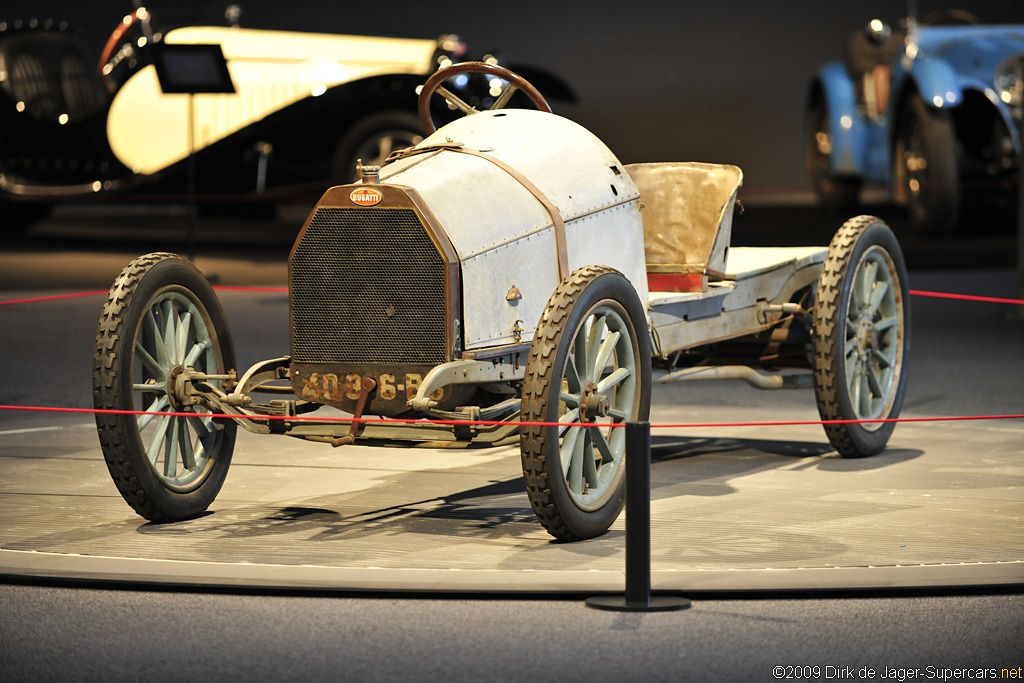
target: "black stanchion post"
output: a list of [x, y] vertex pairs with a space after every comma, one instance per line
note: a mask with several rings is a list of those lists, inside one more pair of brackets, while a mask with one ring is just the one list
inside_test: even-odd
[[628, 423], [626, 427], [626, 450], [627, 502], [625, 575], [626, 579], [625, 596], [626, 603], [646, 606], [650, 601], [650, 430], [647, 423]]
[[[1018, 163], [1017, 192], [1017, 207], [1016, 228], [1017, 232], [1016, 283], [1016, 292], [1017, 298], [1024, 299], [1024, 158], [1019, 158]], [[1016, 319], [1024, 319], [1024, 308], [1018, 305], [1010, 315]], [[1024, 140], [1024, 117], [1018, 121], [1019, 139]]]
[[625, 595], [597, 596], [586, 599], [587, 606], [599, 609], [619, 611], [670, 611], [688, 608], [691, 604], [688, 599], [674, 596], [651, 596], [650, 557], [650, 423], [627, 422], [626, 427], [626, 524]]

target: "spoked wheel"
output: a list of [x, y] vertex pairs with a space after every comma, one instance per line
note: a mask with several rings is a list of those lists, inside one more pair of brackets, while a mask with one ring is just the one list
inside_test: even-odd
[[359, 121], [348, 130], [338, 145], [332, 160], [331, 181], [342, 183], [350, 183], [356, 181], [356, 165], [360, 160], [364, 166], [382, 166], [387, 158], [394, 152], [418, 144], [424, 137], [421, 124], [417, 116], [407, 111], [386, 111], [373, 114]]
[[[105, 460], [118, 490], [133, 509], [148, 520], [162, 522], [188, 519], [204, 513], [219, 492], [231, 460], [235, 437], [235, 422], [215, 420], [211, 412], [183, 391], [184, 382], [177, 381], [187, 367], [209, 375], [222, 375], [235, 367], [234, 353], [224, 314], [208, 281], [192, 264], [172, 254], [160, 253], [139, 257], [123, 270], [112, 287], [99, 324], [93, 376], [95, 408], [160, 413], [191, 413], [187, 416], [97, 414], [96, 419]], [[220, 387], [222, 380], [210, 379], [209, 384]]]
[[610, 426], [649, 418], [651, 383], [651, 353], [645, 311], [629, 281], [618, 272], [607, 267], [587, 266], [576, 271], [557, 288], [548, 303], [534, 337], [523, 387], [522, 416], [525, 422], [558, 422], [560, 426], [524, 427], [521, 434], [521, 451], [528, 496], [541, 523], [552, 535], [561, 540], [581, 540], [604, 534], [620, 513], [625, 498], [625, 429]]
[[806, 135], [806, 165], [817, 195], [822, 205], [832, 211], [846, 210], [856, 205], [860, 195], [861, 179], [854, 176], [839, 176], [833, 171], [834, 139], [831, 129], [829, 110], [824, 96], [819, 93], [814, 96], [807, 114]]
[[[819, 279], [813, 333], [815, 391], [820, 415], [823, 420], [878, 420], [898, 417], [903, 399], [910, 342], [909, 304], [906, 268], [896, 239], [884, 222], [872, 216], [860, 216], [845, 223], [833, 238]], [[844, 457], [863, 457], [883, 451], [895, 425], [892, 421], [824, 425], [831, 445]]]
[[956, 231], [961, 211], [961, 193], [956, 135], [950, 111], [940, 109], [931, 109], [916, 98], [907, 105], [896, 140], [893, 156], [894, 189], [897, 200], [906, 203], [910, 228], [921, 234], [952, 234]]

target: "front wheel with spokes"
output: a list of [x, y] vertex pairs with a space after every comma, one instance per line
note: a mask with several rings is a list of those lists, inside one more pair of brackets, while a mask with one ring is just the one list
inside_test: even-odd
[[896, 238], [883, 221], [871, 216], [860, 216], [846, 222], [834, 236], [819, 278], [813, 321], [814, 385], [820, 415], [824, 421], [851, 421], [824, 425], [831, 444], [845, 457], [861, 457], [876, 454], [884, 449], [895, 426], [894, 422], [874, 422], [898, 417], [903, 399], [910, 342], [909, 294], [905, 264]]
[[[105, 460], [118, 490], [132, 508], [147, 520], [163, 522], [192, 518], [204, 512], [214, 500], [224, 481], [234, 447], [235, 423], [218, 420], [187, 389], [189, 372], [222, 376], [235, 366], [234, 352], [223, 311], [208, 281], [192, 264], [172, 254], [155, 253], [138, 258], [123, 270], [111, 289], [98, 327], [93, 376], [95, 408], [126, 413], [97, 413], [96, 420]], [[224, 380], [210, 379], [209, 383], [216, 387]]]
[[589, 266], [576, 270], [557, 288], [548, 303], [534, 336], [523, 386], [522, 415], [524, 422], [559, 423], [555, 426], [524, 426], [521, 435], [521, 452], [528, 495], [540, 522], [552, 535], [561, 540], [581, 540], [604, 534], [620, 513], [625, 499], [625, 422], [648, 419], [651, 387], [651, 353], [645, 311], [629, 281], [614, 269], [598, 266]]

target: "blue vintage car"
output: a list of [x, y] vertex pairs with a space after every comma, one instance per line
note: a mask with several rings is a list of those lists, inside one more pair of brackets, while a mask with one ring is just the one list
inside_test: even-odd
[[865, 182], [887, 185], [896, 203], [907, 206], [910, 226], [920, 233], [951, 233], [957, 230], [969, 199], [982, 198], [986, 203], [1011, 196], [1018, 180], [1022, 152], [1021, 123], [1024, 112], [1024, 25], [980, 25], [972, 15], [958, 10], [947, 10], [921, 18], [909, 17], [893, 29], [877, 19], [851, 36], [843, 60], [824, 64], [814, 77], [808, 96], [806, 125], [807, 167], [822, 202], [845, 208], [856, 201]]

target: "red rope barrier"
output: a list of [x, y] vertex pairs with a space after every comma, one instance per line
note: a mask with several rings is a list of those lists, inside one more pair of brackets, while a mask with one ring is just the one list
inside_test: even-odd
[[[123, 415], [143, 415], [181, 417], [202, 417], [282, 420], [350, 423], [354, 422], [369, 423], [435, 425], [450, 426], [532, 426], [545, 427], [566, 425], [558, 422], [525, 422], [488, 420], [438, 420], [368, 417], [355, 418], [350, 416], [330, 417], [262, 415], [235, 415], [187, 412], [155, 412], [124, 410], [0, 405], [0, 410], [8, 410]], [[1007, 415], [922, 417], [918, 418], [892, 418], [868, 420], [827, 420], [706, 423], [650, 424], [650, 428], [701, 428], [736, 427], [793, 426], [847, 424], [992, 420], [1013, 419], [1024, 419], [1024, 414]], [[591, 423], [596, 427], [622, 427], [624, 423], [613, 424]]]
[[934, 292], [915, 290], [908, 290], [911, 295], [940, 298], [985, 302], [1004, 303], [1024, 305], [1024, 300], [1017, 299], [999, 298]]
[[[1018, 299], [1001, 298], [914, 290], [909, 290], [910, 295], [959, 300], [1024, 305], [1024, 300]], [[6, 305], [39, 302], [93, 296], [107, 294], [109, 290], [95, 291], [2, 301], [0, 301], [0, 305]], [[214, 286], [213, 290], [224, 291], [260, 292], [275, 293], [288, 293], [288, 287], [223, 286]]]
[[[110, 290], [98, 290], [87, 292], [75, 293], [20, 299], [4, 301], [0, 301], [0, 305], [6, 305], [39, 302], [84, 297], [108, 294]], [[265, 287], [243, 286], [214, 286], [213, 289], [219, 291], [236, 291], [255, 292], [286, 293], [289, 291], [287, 287]]]
[[6, 305], [28, 303], [48, 301], [93, 296], [103, 294], [107, 294], [109, 290], [97, 291], [47, 296], [21, 299], [4, 301], [0, 301], [0, 305]]

